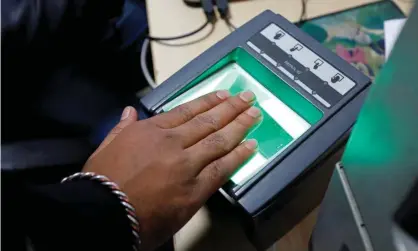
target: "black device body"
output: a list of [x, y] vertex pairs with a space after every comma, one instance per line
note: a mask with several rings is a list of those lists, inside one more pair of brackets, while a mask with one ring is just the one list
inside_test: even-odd
[[[232, 187], [227, 184], [220, 191], [226, 200], [232, 204], [240, 217], [250, 240], [259, 250], [264, 250], [286, 233], [313, 209], [317, 207], [325, 191], [334, 166], [336, 162], [350, 130], [359, 112], [365, 98], [370, 83], [370, 79], [309, 36], [283, 17], [270, 11], [265, 11], [210, 48], [181, 69], [141, 100], [142, 106], [152, 115], [161, 111], [161, 107], [183, 91], [190, 82], [237, 47], [241, 47], [262, 63], [272, 72], [284, 80], [294, 89], [324, 113], [322, 119], [314, 125], [266, 166], [244, 184]], [[261, 53], [265, 53], [279, 62], [283, 53], [273, 46], [271, 42], [260, 37], [260, 32], [271, 24], [275, 24], [288, 35], [292, 36], [300, 42], [302, 46], [320, 55], [322, 59], [354, 82], [355, 86], [344, 95], [331, 95], [328, 87], [322, 80], [319, 85], [317, 78], [307, 82], [311, 84], [310, 88], [326, 98], [330, 105], [326, 107], [309, 93], [298, 85], [290, 78], [267, 60]], [[264, 51], [259, 53], [250, 48], [248, 40]], [[307, 71], [314, 69], [316, 64], [312, 64], [311, 69], [303, 67]], [[296, 62], [292, 62], [297, 67], [302, 67]]]

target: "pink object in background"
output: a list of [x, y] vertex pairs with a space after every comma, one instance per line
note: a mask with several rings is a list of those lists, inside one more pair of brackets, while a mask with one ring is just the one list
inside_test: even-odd
[[347, 49], [343, 46], [341, 45], [337, 45], [336, 48], [336, 54], [338, 55], [345, 60], [350, 63], [360, 63], [367, 64], [364, 50], [362, 48], [356, 47], [352, 49]]

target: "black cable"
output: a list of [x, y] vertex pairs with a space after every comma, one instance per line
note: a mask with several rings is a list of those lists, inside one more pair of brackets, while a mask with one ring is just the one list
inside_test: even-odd
[[232, 23], [231, 23], [230, 19], [225, 19], [225, 21], [228, 26], [231, 30], [232, 31], [237, 29], [237, 27]]
[[170, 37], [156, 37], [148, 35], [147, 38], [151, 40], [158, 40], [162, 41], [175, 40], [185, 38], [193, 35], [201, 31], [208, 25], [211, 23], [210, 20], [207, 20], [205, 23], [196, 29], [192, 31], [181, 35]]
[[156, 88], [157, 85], [156, 84], [153, 77], [149, 71], [147, 64], [146, 59], [148, 52], [150, 40], [146, 38], [147, 39], [144, 39], [141, 49], [140, 62], [141, 69], [143, 74], [144, 74], [145, 79], [149, 85], [152, 89]]
[[226, 23], [228, 28], [230, 32], [230, 33], [234, 32], [235, 28], [229, 24], [228, 23], [227, 21]]
[[[166, 46], [173, 47], [179, 47], [186, 46], [198, 43], [208, 38], [213, 32], [215, 28], [215, 26], [213, 25], [208, 26], [211, 28], [207, 29], [206, 29], [197, 35], [193, 36], [193, 38], [189, 39], [186, 41], [181, 41], [177, 40], [174, 44], [173, 40], [169, 41], [157, 40], [155, 42]], [[200, 35], [201, 33], [202, 35], [202, 36]]]
[[229, 8], [229, 4], [228, 0], [215, 0], [216, 6], [219, 13], [222, 19], [228, 19], [230, 17]]
[[299, 20], [297, 24], [300, 26], [301, 25], [306, 21], [307, 9], [307, 4], [308, 0], [301, 0], [302, 7], [301, 14]]
[[[202, 25], [196, 29], [190, 32], [181, 35], [170, 37], [158, 37], [147, 35], [144, 40], [141, 49], [141, 68], [146, 80], [150, 86], [150, 87], [154, 88], [157, 86], [153, 78], [148, 69], [146, 59], [148, 52], [150, 41], [165, 41], [176, 40], [188, 37], [196, 34], [203, 30], [208, 25], [215, 22], [216, 18], [213, 6], [212, 0], [200, 0], [201, 6], [205, 14], [207, 21]], [[210, 35], [214, 31], [214, 27], [212, 24], [212, 28], [209, 33], [202, 38], [185, 44], [184, 45], [195, 43], [196, 41], [200, 41]]]
[[[208, 19], [202, 26], [195, 30], [182, 35], [171, 37], [158, 37], [146, 36], [146, 37], [143, 42], [141, 49], [141, 55], [140, 59], [141, 65], [141, 69], [144, 75], [144, 76], [150, 87], [154, 89], [157, 86], [151, 74], [148, 69], [146, 61], [146, 57], [148, 53], [149, 48], [149, 44], [151, 40], [158, 41], [166, 41], [175, 40], [191, 36], [199, 32], [204, 29], [207, 25], [211, 23]], [[212, 33], [214, 26], [212, 26], [212, 30], [203, 39], [205, 38]], [[201, 39], [197, 40], [200, 41]]]
[[229, 9], [229, 5], [228, 0], [215, 0], [217, 8], [221, 18], [222, 19], [224, 20], [230, 30], [230, 32], [232, 32], [238, 28], [231, 22], [230, 18], [231, 18]]

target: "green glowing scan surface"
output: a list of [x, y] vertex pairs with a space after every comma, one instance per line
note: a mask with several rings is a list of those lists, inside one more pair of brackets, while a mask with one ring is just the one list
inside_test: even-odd
[[217, 90], [229, 90], [231, 95], [235, 95], [242, 91], [251, 90], [256, 96], [256, 107], [260, 108], [262, 114], [262, 118], [261, 122], [254, 126], [251, 131], [247, 134], [246, 139], [252, 138], [257, 139], [259, 145], [256, 153], [234, 173], [231, 179], [235, 184], [242, 184], [264, 167], [269, 161], [277, 156], [294, 141], [301, 136], [315, 123], [319, 121], [323, 114], [319, 110], [276, 75], [269, 70], [244, 50], [240, 48], [238, 48], [202, 74], [199, 78], [192, 82], [188, 89], [165, 105], [162, 110], [167, 111], [179, 105], [192, 100], [198, 97]]

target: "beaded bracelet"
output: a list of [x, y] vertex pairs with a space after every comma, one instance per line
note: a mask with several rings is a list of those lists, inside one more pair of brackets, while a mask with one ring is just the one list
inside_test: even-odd
[[110, 181], [106, 176], [100, 175], [90, 172], [79, 172], [72, 175], [62, 179], [61, 184], [69, 181], [78, 180], [91, 180], [99, 183], [103, 185], [109, 189], [120, 201], [126, 212], [132, 229], [133, 243], [132, 247], [134, 251], [139, 251], [139, 247], [141, 243], [139, 236], [139, 224], [136, 216], [134, 207], [130, 203], [126, 194], [122, 192], [116, 183]]

